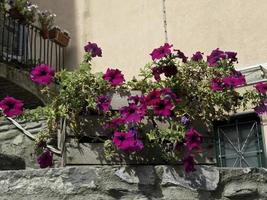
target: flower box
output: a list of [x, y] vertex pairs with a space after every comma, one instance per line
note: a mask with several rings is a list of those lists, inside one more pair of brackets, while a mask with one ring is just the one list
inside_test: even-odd
[[65, 34], [59, 30], [55, 29], [53, 29], [49, 31], [49, 39], [53, 40], [56, 43], [63, 47], [64, 47], [68, 46], [70, 38], [70, 37]]
[[[125, 152], [120, 151], [115, 154], [111, 159], [105, 158], [104, 146], [104, 142], [99, 140], [94, 141], [88, 138], [96, 137], [100, 137], [104, 140], [113, 134], [103, 128], [100, 122], [103, 116], [91, 114], [93, 115], [81, 116], [81, 120], [83, 121], [83, 125], [82, 129], [84, 130], [82, 134], [81, 140], [77, 139], [77, 135], [74, 134], [67, 125], [64, 131], [62, 130], [58, 137], [59, 137], [59, 148], [63, 150], [63, 156], [64, 165], [84, 165], [95, 164], [93, 165], [102, 164], [150, 164], [154, 165], [169, 164], [181, 164], [181, 162], [176, 160], [167, 160], [162, 149], [157, 145], [147, 145], [141, 152], [137, 152], [133, 154], [129, 154]], [[215, 150], [213, 147], [213, 139], [207, 138], [205, 142], [202, 146], [201, 152], [199, 153], [199, 157], [196, 158], [198, 164], [215, 164]], [[128, 95], [124, 96], [115, 93], [111, 95], [112, 97], [111, 106], [114, 111], [121, 107], [127, 105], [127, 101]], [[138, 91], [132, 91], [131, 94], [133, 96], [142, 94]], [[147, 124], [146, 128], [149, 129], [153, 128], [152, 124]], [[163, 129], [165, 125], [159, 123]], [[65, 140], [65, 144], [63, 147], [63, 141], [61, 140]], [[65, 131], [65, 136], [61, 135]]]

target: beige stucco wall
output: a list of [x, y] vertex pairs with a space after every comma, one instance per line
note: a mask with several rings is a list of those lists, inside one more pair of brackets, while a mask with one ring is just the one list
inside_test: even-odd
[[[88, 41], [93, 41], [99, 44], [103, 50], [103, 58], [97, 58], [94, 62], [96, 71], [103, 71], [108, 67], [117, 67], [121, 69], [128, 79], [134, 75], [138, 75], [138, 69], [150, 60], [149, 54], [155, 46], [156, 47], [165, 42], [163, 16], [163, 0], [55, 0], [35, 0], [32, 2], [37, 2], [41, 8], [47, 8], [54, 11], [57, 15], [57, 24], [69, 30], [72, 35], [72, 40], [67, 52], [67, 67], [72, 67], [77, 65], [82, 56], [84, 43]], [[219, 1], [209, 0], [166, 0], [167, 26], [169, 42], [186, 53], [189, 56], [198, 49], [208, 54], [212, 49], [219, 47], [224, 50], [233, 50], [238, 52], [239, 62], [239, 66], [249, 66], [267, 62], [267, 16], [266, 12], [267, 8], [267, 0], [252, 0], [248, 1], [240, 0], [223, 0]]]

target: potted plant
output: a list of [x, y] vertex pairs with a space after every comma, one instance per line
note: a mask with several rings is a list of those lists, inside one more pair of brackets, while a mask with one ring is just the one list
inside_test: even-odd
[[9, 0], [8, 3], [8, 8], [9, 6], [8, 11], [9, 15], [13, 18], [19, 20], [20, 23], [25, 23], [26, 21], [26, 16], [25, 18], [23, 11], [24, 13], [24, 9], [28, 6], [28, 4], [27, 0]]
[[53, 26], [56, 15], [47, 10], [43, 11], [40, 11], [39, 9], [38, 14], [38, 21], [40, 25], [41, 30], [40, 32], [42, 36], [44, 39], [48, 39], [49, 37], [49, 31], [51, 28]]
[[37, 10], [38, 6], [29, 2], [25, 0], [15, 0], [13, 1], [8, 1], [8, 12], [11, 17], [17, 20], [19, 20], [20, 23], [25, 24], [29, 23], [33, 23], [35, 22]]
[[55, 26], [50, 29], [52, 30], [49, 30], [49, 39], [53, 40], [56, 43], [63, 47], [66, 47], [68, 44], [70, 39], [69, 32], [65, 31], [67, 30], [61, 31], [60, 27], [56, 26]]
[[26, 7], [24, 8], [22, 12], [26, 19], [27, 23], [31, 23], [32, 24], [36, 21], [36, 17], [38, 8], [38, 6], [34, 4], [28, 2]]
[[[43, 90], [51, 99], [47, 106], [36, 111], [34, 116], [47, 117], [46, 141], [49, 137], [55, 137], [59, 128], [61, 132], [61, 144], [68, 143], [62, 146], [63, 158], [71, 164], [75, 161], [84, 162], [79, 164], [94, 164], [107, 163], [110, 159], [112, 163], [154, 163], [159, 164], [158, 160], [167, 163], [175, 163], [182, 162], [187, 172], [194, 170], [195, 161], [194, 157], [199, 155], [202, 135], [194, 122], [200, 122], [212, 129], [213, 120], [225, 119], [240, 106], [255, 105], [261, 101], [261, 96], [258, 91], [262, 89], [265, 94], [267, 88], [262, 86], [256, 90], [248, 91], [242, 94], [235, 89], [246, 84], [245, 77], [239, 72], [234, 69], [234, 64], [237, 60], [235, 52], [223, 51], [215, 48], [205, 61], [202, 52], [197, 52], [189, 59], [180, 50], [172, 50], [172, 45], [166, 44], [153, 50], [151, 54], [153, 63], [147, 65], [141, 71], [141, 79], [126, 83], [122, 72], [118, 69], [109, 68], [105, 73], [93, 73], [91, 69], [91, 61], [94, 56], [102, 57], [102, 50], [94, 43], [89, 42], [84, 48], [86, 52], [84, 59], [79, 69], [71, 72], [64, 71], [57, 73], [55, 77], [51, 69], [47, 66], [39, 66], [32, 70], [31, 79], [39, 84], [48, 85], [55, 78], [60, 86], [59, 91], [55, 93], [47, 87]], [[112, 108], [115, 94], [130, 94], [126, 99], [126, 104]], [[88, 145], [81, 149], [88, 154], [79, 153], [79, 148], [85, 141]], [[140, 92], [133, 95], [132, 90], [139, 90]], [[98, 129], [104, 130], [104, 136]], [[90, 127], [84, 126], [87, 122]], [[121, 102], [120, 97], [115, 97]], [[261, 104], [266, 109], [266, 104]], [[76, 145], [72, 144], [76, 141]]]

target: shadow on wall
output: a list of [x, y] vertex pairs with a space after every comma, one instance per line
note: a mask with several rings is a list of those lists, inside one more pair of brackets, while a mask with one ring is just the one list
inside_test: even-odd
[[55, 25], [57, 25], [63, 29], [67, 30], [70, 34], [71, 36], [71, 40], [69, 45], [66, 49], [65, 56], [65, 65], [64, 67], [68, 69], [72, 69], [76, 67], [79, 63], [78, 52], [79, 47], [77, 26], [76, 24], [77, 20], [76, 20], [78, 8], [76, 6], [75, 0], [45, 0], [47, 1], [41, 0], [31, 0], [32, 3], [36, 3], [39, 7], [40, 10], [49, 10], [55, 13], [56, 15]]

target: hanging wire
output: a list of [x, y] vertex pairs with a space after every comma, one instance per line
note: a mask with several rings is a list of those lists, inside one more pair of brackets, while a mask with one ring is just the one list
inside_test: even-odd
[[165, 43], [168, 43], [168, 37], [167, 26], [167, 22], [166, 7], [166, 0], [162, 0], [162, 5], [163, 15], [163, 19], [164, 31], [165, 39]]

